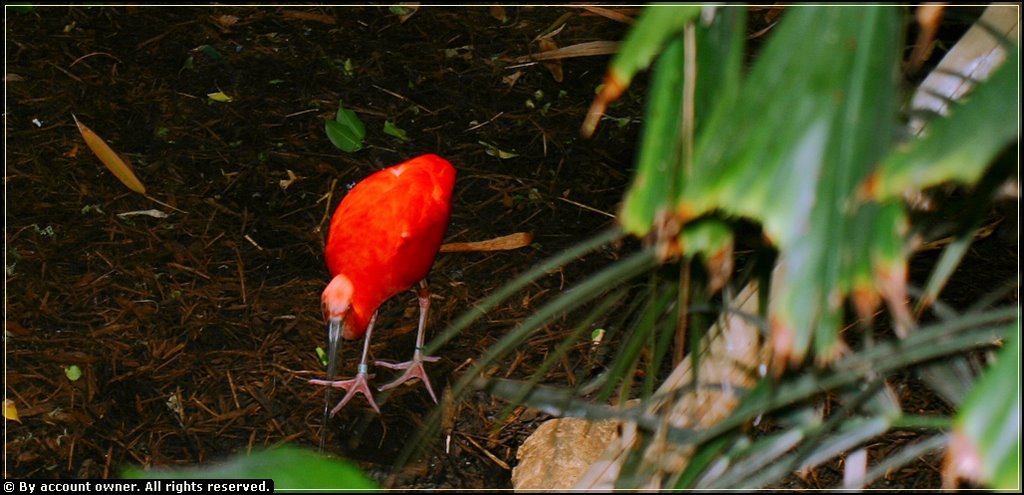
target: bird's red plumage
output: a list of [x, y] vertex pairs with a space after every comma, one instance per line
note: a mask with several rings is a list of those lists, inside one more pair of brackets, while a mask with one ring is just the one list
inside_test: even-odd
[[362, 337], [374, 312], [386, 300], [425, 278], [439, 250], [449, 221], [451, 196], [455, 179], [455, 169], [449, 162], [436, 155], [427, 154], [377, 172], [360, 182], [345, 196], [332, 217], [325, 250], [326, 261], [332, 276], [343, 275], [349, 279], [353, 288], [349, 309], [345, 314], [344, 337], [350, 339]]

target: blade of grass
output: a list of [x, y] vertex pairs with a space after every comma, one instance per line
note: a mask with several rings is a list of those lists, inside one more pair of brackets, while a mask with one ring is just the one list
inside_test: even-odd
[[[632, 317], [641, 307], [646, 300], [642, 297], [636, 297], [620, 312], [614, 320], [610, 320], [608, 325], [605, 328], [605, 334], [603, 338], [604, 344], [598, 347], [593, 359], [597, 363], [604, 363], [609, 353], [618, 348], [608, 344], [618, 338], [619, 334], [625, 332], [628, 327]], [[581, 386], [577, 387], [577, 391], [579, 395], [588, 395], [603, 386], [610, 377], [608, 373], [602, 372], [588, 381], [584, 381]]]
[[519, 395], [506, 398], [509, 402], [499, 414], [496, 424], [501, 424], [507, 416], [518, 404], [522, 403], [532, 387], [537, 385], [549, 370], [565, 356], [570, 348], [578, 343], [583, 333], [587, 330], [597, 321], [602, 318], [620, 303], [625, 296], [627, 289], [620, 289], [600, 302], [598, 306], [582, 321], [575, 328], [567, 337], [563, 339], [547, 357], [526, 382]]
[[[601, 403], [607, 400], [618, 382], [617, 378], [621, 377], [623, 381], [620, 390], [628, 390], [632, 374], [625, 372], [629, 368], [634, 368], [640, 355], [641, 350], [648, 345], [648, 338], [652, 333], [661, 311], [652, 311], [651, 308], [662, 308], [672, 300], [663, 293], [660, 300], [654, 299], [657, 295], [653, 293], [646, 310], [641, 312], [639, 318], [633, 326], [632, 330], [622, 343], [622, 348], [605, 374], [611, 377], [597, 394], [595, 402]], [[620, 404], [626, 401], [620, 397]]]
[[714, 439], [701, 446], [699, 450], [695, 453], [686, 467], [674, 484], [675, 489], [689, 489], [694, 488], [697, 481], [697, 476], [710, 471], [709, 467], [714, 463], [720, 462], [724, 465], [727, 461], [722, 459], [722, 455], [730, 445], [732, 445], [736, 440], [732, 435], [725, 435], [724, 436]]
[[1011, 328], [997, 323], [1014, 315], [1016, 308], [1006, 308], [982, 314], [967, 315], [954, 322], [944, 322], [920, 329], [905, 340], [879, 343], [866, 356], [854, 355], [839, 361], [833, 365], [834, 372], [821, 376], [805, 374], [775, 385], [769, 380], [762, 380], [729, 417], [690, 438], [680, 438], [675, 440], [704, 442], [774, 409], [808, 399], [821, 392], [852, 384], [869, 377], [878, 377], [914, 364], [981, 346], [989, 346], [994, 338], [1003, 337], [1011, 332]]
[[[797, 467], [815, 465], [867, 441], [887, 431], [889, 424], [887, 418], [873, 418], [869, 419], [855, 418], [848, 418], [836, 436], [830, 437], [819, 445], [809, 444], [813, 449], [809, 452], [796, 452], [785, 456], [753, 476], [740, 481], [738, 486], [744, 486], [754, 488], [760, 488], [778, 480], [793, 472]], [[802, 457], [807, 459], [801, 463]]]
[[948, 437], [944, 435], [935, 435], [923, 440], [912, 443], [895, 454], [887, 454], [885, 458], [867, 472], [860, 485], [843, 485], [842, 490], [859, 490], [895, 469], [914, 461], [928, 453], [940, 449], [948, 443]]
[[501, 289], [477, 303], [458, 318], [444, 331], [429, 342], [425, 347], [424, 351], [427, 355], [433, 353], [467, 327], [523, 288], [553, 270], [579, 258], [590, 251], [621, 238], [622, 234], [617, 228], [610, 228], [542, 262], [505, 285]]
[[[655, 341], [653, 345], [652, 357], [648, 365], [643, 384], [642, 397], [647, 398], [651, 397], [655, 389], [656, 381], [660, 375], [659, 371], [668, 355], [671, 345], [674, 323], [678, 316], [678, 306], [671, 303], [677, 298], [669, 283], [664, 288], [659, 291], [664, 301], [655, 301], [652, 311], [659, 314], [664, 313], [670, 305], [673, 307], [661, 328], [655, 331]], [[652, 283], [652, 288], [657, 286]]]
[[[793, 453], [780, 460], [777, 456], [786, 451], [775, 451], [778, 445], [769, 445], [775, 455], [768, 457], [762, 452], [753, 448], [749, 449], [757, 462], [749, 462], [745, 459], [737, 460], [734, 469], [705, 488], [718, 488], [732, 486], [742, 486], [761, 487], [793, 471], [798, 462], [801, 466], [801, 470], [809, 469], [832, 457], [857, 445], [864, 439], [867, 432], [861, 428], [851, 428], [850, 424], [861, 419], [852, 417], [861, 407], [872, 399], [884, 386], [884, 381], [876, 380], [865, 388], [855, 390], [854, 396], [843, 402], [841, 408], [829, 416], [827, 420], [821, 423], [816, 416], [812, 421], [795, 427], [804, 441], [800, 445]], [[884, 422], [868, 430], [873, 433], [866, 438], [877, 435], [876, 431], [881, 427], [881, 433], [888, 429], [889, 419], [883, 416]], [[775, 460], [771, 466], [766, 466], [769, 460]]]
[[730, 469], [716, 477], [701, 478], [695, 488], [709, 489], [714, 486], [737, 486], [735, 480], [744, 479], [779, 461], [779, 458], [792, 449], [805, 439], [809, 430], [820, 425], [815, 425], [802, 428], [797, 427], [775, 434], [755, 442], [742, 452], [731, 457]]
[[[665, 424], [658, 416], [645, 413], [643, 406], [623, 408], [596, 405], [575, 396], [572, 390], [540, 386], [531, 388], [524, 402], [556, 415], [584, 417], [595, 420], [615, 418], [636, 423], [642, 431], [653, 432], [662, 427], [665, 431], [665, 439], [676, 444], [698, 444], [711, 441], [715, 438], [747, 423], [757, 416], [840, 387], [854, 385], [870, 377], [879, 377], [917, 363], [987, 344], [993, 334], [1007, 334], [1011, 331], [1006, 327], [977, 329], [976, 320], [945, 323], [920, 329], [911, 335], [927, 343], [935, 335], [949, 332], [951, 328], [969, 329], [937, 345], [925, 345], [920, 342], [910, 342], [914, 347], [926, 349], [907, 358], [903, 349], [907, 341], [885, 342], [876, 347], [889, 351], [875, 357], [875, 361], [856, 366], [857, 372], [837, 371], [824, 376], [803, 375], [774, 386], [770, 380], [763, 380], [756, 389], [750, 391], [741, 404], [731, 416], [709, 428], [700, 430], [673, 427]], [[784, 460], [791, 465], [760, 473], [760, 480], [771, 480], [790, 472], [803, 460], [817, 461], [852, 445], [856, 445], [883, 432], [899, 419], [881, 417], [865, 419], [850, 419], [842, 428], [843, 434], [813, 447], [798, 457], [792, 456]], [[493, 379], [486, 382], [488, 391], [506, 397], [518, 393], [522, 384], [514, 381]], [[978, 319], [1004, 318], [1014, 308], [982, 316]], [[871, 398], [875, 390], [865, 392], [865, 397]], [[835, 420], [831, 429], [841, 420]]]
[[[486, 367], [512, 350], [534, 332], [548, 323], [559, 315], [564, 314], [588, 302], [598, 295], [655, 266], [657, 261], [652, 249], [647, 249], [623, 259], [599, 272], [540, 308], [499, 341], [491, 346], [452, 386], [452, 395], [460, 398]], [[542, 275], [552, 268], [566, 263], [618, 236], [619, 231], [612, 229], [586, 242], [582, 243], [551, 259], [523, 275], [461, 317], [429, 346], [427, 352], [435, 345], [439, 346], [452, 337], [477, 318], [533, 279]], [[402, 465], [424, 444], [423, 440], [435, 434], [440, 425], [440, 410], [435, 408], [408, 446], [398, 457], [398, 465]]]
[[543, 306], [523, 321], [498, 342], [492, 345], [456, 383], [452, 390], [457, 397], [466, 389], [486, 367], [518, 346], [531, 334], [549, 323], [556, 317], [566, 313], [588, 302], [605, 291], [612, 289], [617, 285], [655, 266], [656, 260], [653, 250], [647, 249], [627, 257], [597, 273]]
[[954, 420], [953, 445], [949, 453], [951, 465], [959, 468], [959, 474], [980, 480], [997, 489], [1020, 489], [1019, 461], [1020, 457], [1020, 409], [1021, 399], [1019, 383], [1020, 359], [1020, 323], [1019, 319], [1012, 325], [1008, 343], [999, 353], [996, 363], [986, 371], [972, 389]]

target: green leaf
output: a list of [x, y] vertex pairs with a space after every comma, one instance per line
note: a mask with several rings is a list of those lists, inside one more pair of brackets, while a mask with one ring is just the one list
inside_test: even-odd
[[963, 103], [952, 107], [950, 116], [931, 123], [924, 138], [913, 141], [908, 148], [899, 150], [885, 158], [877, 174], [867, 186], [873, 197], [881, 199], [897, 196], [906, 191], [920, 190], [946, 181], [954, 180], [972, 184], [978, 181], [996, 154], [1019, 137], [1018, 113], [1008, 110], [1019, 106], [1019, 50], [1015, 48], [1008, 53], [1007, 59], [986, 82], [981, 83]]
[[655, 71], [647, 107], [646, 119], [638, 153], [634, 180], [626, 196], [618, 218], [623, 230], [637, 236], [645, 236], [653, 226], [658, 212], [671, 207], [680, 166], [680, 128], [682, 120], [681, 114], [683, 65], [683, 39], [678, 36], [672, 39], [659, 59]]
[[384, 124], [383, 132], [388, 135], [394, 136], [404, 142], [408, 142], [409, 140], [404, 130], [398, 127], [392, 122], [386, 120]]
[[325, 130], [328, 137], [334, 146], [343, 151], [351, 153], [360, 150], [363, 145], [363, 141], [366, 133], [365, 126], [355, 113], [354, 111], [344, 108], [343, 104], [340, 100], [336, 120], [326, 121], [325, 126]]
[[500, 159], [508, 159], [513, 158], [519, 155], [513, 152], [508, 152], [500, 149], [496, 146], [492, 144], [483, 141], [479, 141], [479, 144], [484, 145], [486, 149], [486, 154], [496, 157]]
[[222, 92], [216, 92], [212, 93], [208, 93], [208, 97], [212, 100], [218, 102], [222, 102], [224, 103], [233, 101], [232, 97]]
[[64, 370], [66, 376], [70, 381], [74, 382], [81, 378], [82, 372], [80, 368], [76, 365], [70, 365], [72, 366], [65, 367]]
[[747, 12], [744, 6], [732, 5], [716, 8], [714, 21], [706, 27], [704, 23], [698, 23], [696, 32], [697, 48], [697, 69], [695, 95], [695, 123], [697, 131], [701, 128], [701, 124], [708, 118], [715, 107], [735, 98], [742, 80], [741, 76], [743, 59], [743, 50], [745, 45], [746, 17]]
[[688, 253], [697, 254], [702, 254], [709, 259], [714, 257], [725, 250], [731, 251], [734, 236], [732, 231], [725, 223], [715, 219], [706, 219], [697, 222], [693, 222], [687, 225], [680, 237]]
[[1020, 349], [1020, 320], [1018, 319], [1005, 348], [999, 353], [996, 363], [983, 374], [967, 397], [954, 422], [954, 440], [949, 454], [954, 460], [953, 464], [964, 466], [973, 466], [978, 472], [968, 471], [963, 473], [980, 479], [991, 487], [997, 489], [1020, 490], [1019, 460], [1020, 456], [1020, 409], [1021, 399], [1019, 383]]
[[408, 7], [401, 5], [393, 5], [389, 7], [389, 12], [394, 15], [401, 16], [407, 15], [412, 11]]
[[213, 47], [209, 45], [201, 45], [201, 46], [193, 50], [193, 52], [197, 51], [201, 52], [212, 60], [223, 66], [227, 67], [228, 65], [227, 60]]
[[733, 271], [733, 258], [734, 236], [733, 231], [726, 223], [714, 218], [704, 218], [686, 225], [679, 237], [684, 250], [689, 254], [701, 256], [708, 271], [710, 291], [716, 292], [728, 281]]
[[792, 363], [801, 362], [814, 335], [817, 349], [826, 360], [836, 349], [844, 295], [844, 283], [850, 279], [854, 261], [870, 254], [849, 252], [849, 236], [861, 229], [871, 230], [871, 217], [857, 219], [856, 188], [886, 151], [895, 126], [897, 49], [901, 32], [895, 7], [831, 7], [799, 6], [788, 10], [734, 100], [727, 97], [711, 115], [697, 138], [693, 173], [683, 178], [678, 211], [687, 219], [717, 210], [758, 220], [763, 224], [766, 236], [780, 248], [780, 262], [786, 266], [770, 308], [776, 354]]
[[327, 367], [329, 359], [326, 351], [321, 347], [317, 345], [316, 350], [317, 356], [323, 367]]
[[205, 479], [274, 479], [274, 490], [289, 489], [350, 489], [373, 490], [378, 487], [351, 463], [322, 457], [312, 452], [289, 446], [258, 452], [249, 455], [238, 455], [222, 463], [209, 466], [178, 469], [145, 471], [138, 468], [127, 468], [122, 475], [127, 479], [177, 479], [182, 478]]
[[360, 139], [364, 138], [366, 133], [365, 126], [352, 109], [347, 109], [343, 106], [343, 102], [339, 99], [339, 108], [336, 115], [336, 121], [351, 129], [353, 133]]
[[610, 65], [603, 84], [589, 111], [581, 129], [582, 133], [586, 136], [592, 135], [607, 105], [619, 97], [629, 86], [632, 79], [637, 72], [646, 68], [662, 50], [663, 46], [701, 12], [702, 6], [651, 5], [644, 10], [622, 44]]
[[680, 32], [684, 26], [698, 15], [703, 7], [696, 6], [651, 5], [643, 11], [611, 63], [608, 77], [626, 89], [635, 73], [648, 67], [673, 35]]

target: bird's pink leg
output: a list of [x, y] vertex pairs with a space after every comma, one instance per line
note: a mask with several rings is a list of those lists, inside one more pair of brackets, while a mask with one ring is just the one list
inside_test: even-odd
[[368, 325], [365, 336], [361, 361], [358, 367], [356, 376], [352, 379], [347, 380], [333, 381], [314, 379], [309, 380], [309, 383], [317, 385], [346, 389], [347, 393], [339, 403], [331, 410], [330, 415], [333, 416], [339, 412], [357, 393], [362, 393], [376, 412], [380, 415], [380, 411], [373, 398], [372, 393], [368, 385], [368, 378], [372, 378], [373, 375], [367, 375], [368, 367], [366, 364], [369, 344], [376, 317], [375, 312]]
[[418, 298], [420, 314], [416, 344], [413, 357], [410, 361], [395, 364], [381, 361], [375, 361], [375, 365], [382, 366], [393, 369], [405, 369], [404, 373], [396, 380], [378, 388], [382, 391], [393, 388], [409, 380], [417, 378], [422, 381], [435, 403], [437, 403], [437, 399], [433, 391], [428, 377], [422, 362], [436, 362], [440, 358], [435, 356], [424, 356], [422, 352], [425, 334], [425, 328], [429, 307], [429, 300], [430, 292], [425, 280], [420, 282], [420, 288], [418, 292]]

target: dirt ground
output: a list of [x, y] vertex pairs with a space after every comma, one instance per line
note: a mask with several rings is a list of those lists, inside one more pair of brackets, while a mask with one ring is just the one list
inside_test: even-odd
[[[442, 154], [459, 170], [447, 242], [479, 241], [517, 232], [533, 233], [533, 244], [515, 251], [440, 254], [429, 278], [434, 294], [430, 328], [434, 332], [527, 268], [608, 226], [628, 182], [643, 108], [644, 77], [615, 105], [593, 139], [580, 138], [579, 127], [609, 61], [606, 55], [563, 60], [561, 83], [547, 66], [515, 60], [540, 49], [534, 38], [564, 24], [554, 39], [561, 46], [622, 38], [629, 25], [576, 7], [508, 7], [503, 15], [488, 8], [421, 8], [406, 20], [386, 7], [35, 8], [26, 13], [6, 12], [6, 222], [5, 391], [18, 407], [20, 423], [5, 421], [5, 477], [115, 478], [125, 466], [170, 467], [215, 461], [234, 453], [288, 443], [315, 449], [324, 435], [328, 452], [354, 461], [385, 486], [428, 488], [507, 488], [516, 448], [540, 418], [528, 413], [503, 426], [495, 421], [503, 404], [479, 392], [461, 404], [449, 454], [438, 439], [430, 455], [397, 472], [392, 463], [434, 402], [419, 384], [377, 396], [383, 415], [377, 416], [360, 396], [323, 427], [323, 389], [306, 383], [324, 372], [315, 349], [327, 344], [318, 298], [328, 277], [322, 253], [327, 216], [350, 185], [374, 171], [426, 152]], [[597, 265], [620, 256], [608, 248], [549, 275], [448, 343], [429, 372], [439, 389], [533, 308], [534, 299], [562, 290]], [[415, 336], [416, 299], [410, 291], [383, 306], [370, 352], [375, 359], [408, 360]], [[131, 192], [116, 180], [84, 145], [72, 114], [130, 159], [150, 198]], [[340, 99], [367, 124], [367, 148], [351, 155], [337, 150], [325, 136], [324, 121], [334, 116]], [[351, 377], [358, 359], [359, 343], [345, 342], [341, 373]], [[383, 133], [385, 120], [407, 132], [407, 142]], [[528, 375], [531, 350], [523, 348], [514, 359]], [[907, 483], [932, 486], [937, 470]], [[220, 92], [233, 100], [221, 103], [207, 95]], [[74, 382], [66, 374], [72, 365], [82, 372]], [[132, 213], [157, 209], [165, 218]], [[377, 385], [391, 376], [378, 371]]]
[[[622, 122], [602, 126], [594, 140], [582, 140], [577, 129], [603, 75], [608, 56], [566, 59], [560, 84], [543, 64], [509, 68], [515, 58], [538, 51], [532, 40], [565, 14], [558, 44], [622, 39], [627, 25], [574, 8], [507, 8], [504, 22], [486, 8], [422, 8], [404, 22], [386, 8], [39, 8], [7, 16], [7, 223], [6, 390], [19, 409], [22, 423], [7, 422], [5, 476], [69, 478], [116, 477], [123, 466], [171, 466], [213, 461], [232, 453], [286, 442], [315, 448], [325, 433], [329, 452], [358, 461], [380, 479], [432, 401], [421, 386], [402, 387], [390, 397], [380, 396], [381, 418], [359, 397], [322, 430], [323, 389], [305, 382], [324, 373], [315, 350], [327, 342], [318, 299], [328, 276], [322, 254], [327, 214], [351, 184], [378, 169], [428, 151], [443, 155], [459, 169], [448, 242], [483, 240], [516, 232], [532, 232], [533, 245], [512, 252], [441, 254], [430, 276], [434, 297], [430, 329], [437, 329], [524, 269], [608, 225], [629, 177], [642, 106], [638, 92], [608, 112]], [[488, 441], [496, 406], [481, 396], [482, 403], [463, 409], [453, 452], [399, 481], [405, 486], [508, 487], [509, 472], [482, 451], [512, 464], [521, 424]], [[443, 387], [454, 368], [478, 355], [529, 308], [529, 295], [557, 289], [572, 280], [565, 272], [551, 274], [529, 290], [522, 305], [502, 309], [444, 347], [441, 361], [430, 368], [436, 387]], [[414, 345], [416, 300], [412, 292], [393, 299], [383, 310], [370, 352], [377, 359], [406, 360]], [[74, 125], [72, 113], [130, 160], [153, 200], [129, 191], [88, 151]], [[367, 124], [367, 148], [351, 155], [335, 149], [324, 133], [324, 121], [335, 114], [340, 99]], [[358, 359], [359, 344], [345, 343], [341, 372], [350, 376]], [[381, 132], [386, 120], [407, 131], [407, 143]], [[121, 215], [152, 208], [168, 214], [166, 218]], [[64, 373], [73, 364], [83, 373], [74, 383]], [[219, 103], [206, 96], [219, 91], [232, 98]]]

